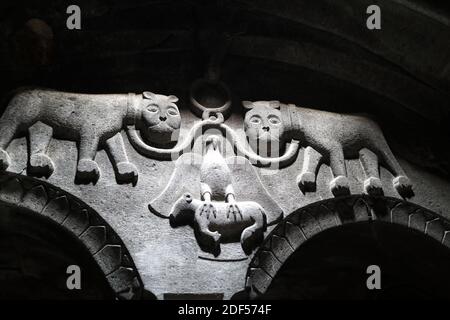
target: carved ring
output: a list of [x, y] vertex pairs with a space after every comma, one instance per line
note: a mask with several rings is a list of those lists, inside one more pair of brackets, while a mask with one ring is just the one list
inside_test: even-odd
[[[202, 117], [205, 111], [224, 114], [225, 116], [229, 114], [229, 110], [231, 106], [231, 93], [227, 86], [223, 82], [214, 80], [204, 79], [197, 79], [192, 85], [190, 89], [190, 99], [192, 110], [197, 116]], [[209, 106], [205, 103], [211, 104]]]

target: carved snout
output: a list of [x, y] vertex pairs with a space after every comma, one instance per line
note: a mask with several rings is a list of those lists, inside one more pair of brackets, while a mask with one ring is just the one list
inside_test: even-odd
[[183, 195], [185, 202], [186, 200], [186, 203], [190, 204], [192, 202], [193, 198], [191, 194], [190, 193], [186, 193]]
[[194, 214], [195, 210], [192, 206], [193, 197], [190, 193], [186, 193], [176, 201], [169, 215], [169, 221], [171, 226], [174, 227], [190, 224], [194, 218]]

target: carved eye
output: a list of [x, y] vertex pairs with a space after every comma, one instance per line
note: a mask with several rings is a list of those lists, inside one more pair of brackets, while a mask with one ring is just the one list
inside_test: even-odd
[[272, 115], [270, 117], [269, 115], [269, 120], [270, 124], [275, 125], [279, 125], [281, 122], [278, 116]]
[[169, 115], [173, 116], [177, 116], [179, 114], [177, 110], [174, 108], [169, 108], [167, 112]]
[[251, 121], [249, 122], [256, 125], [261, 123], [261, 118], [258, 116], [252, 116], [249, 121]]
[[147, 109], [148, 112], [153, 113], [157, 113], [159, 111], [159, 107], [156, 105], [150, 105]]

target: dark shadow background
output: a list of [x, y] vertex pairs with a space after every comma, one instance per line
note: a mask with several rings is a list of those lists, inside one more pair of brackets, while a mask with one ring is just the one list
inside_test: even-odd
[[[358, 299], [372, 300], [437, 299], [449, 299], [448, 289], [450, 285], [450, 276], [448, 272], [450, 265], [450, 254], [447, 247], [418, 231], [403, 226], [374, 221], [346, 225], [327, 230], [310, 239], [293, 254], [284, 264], [275, 277], [266, 293], [260, 299], [294, 299], [331, 299], [335, 300]], [[371, 274], [366, 274], [366, 267], [374, 264], [381, 268], [381, 290], [367, 290], [366, 281]]]
[[[149, 91], [180, 96], [179, 108], [187, 107], [188, 91], [193, 81], [204, 76], [210, 59], [230, 39], [221, 68], [221, 78], [230, 88], [234, 101], [233, 108], [241, 112], [241, 100], [279, 100], [283, 102], [330, 111], [368, 113], [375, 116], [395, 154], [446, 179], [450, 179], [450, 104], [450, 11], [445, 1], [427, 0], [313, 0], [254, 1], [244, 0], [227, 1], [113, 0], [41, 1], [1, 0], [0, 5], [0, 115], [14, 94], [21, 87], [47, 87], [65, 91], [92, 93], [120, 93]], [[319, 289], [326, 279], [306, 277], [293, 277], [298, 280], [311, 279], [311, 283], [292, 282], [290, 271], [300, 266], [306, 274], [310, 268], [319, 268], [323, 257], [334, 258], [333, 251], [326, 255], [320, 248], [341, 248], [335, 262], [339, 264], [358, 253], [364, 265], [371, 261], [363, 252], [379, 254], [378, 258], [386, 262], [382, 267], [397, 276], [402, 272], [402, 262], [390, 264], [392, 256], [403, 257], [397, 247], [384, 252], [378, 246], [399, 245], [394, 228], [377, 230], [388, 241], [383, 244], [371, 238], [360, 239], [368, 230], [351, 230], [317, 239], [287, 263], [266, 297], [281, 297], [288, 284], [295, 290], [308, 285], [311, 290]], [[425, 271], [436, 282], [441, 274], [440, 249], [426, 243], [417, 244], [417, 238], [405, 236], [414, 252], [403, 252], [410, 258], [412, 277], [416, 276], [414, 264], [421, 260], [419, 276]], [[366, 29], [366, 8], [372, 4], [380, 5], [382, 12], [382, 29], [373, 31]], [[66, 7], [74, 3], [81, 7], [81, 30], [67, 30], [66, 25]], [[50, 251], [55, 255], [49, 270], [68, 260], [91, 262], [80, 253], [64, 255], [56, 242]], [[110, 296], [110, 292], [101, 285], [99, 291], [92, 289], [92, 297]], [[27, 246], [31, 241], [22, 234], [7, 237]], [[34, 244], [37, 252], [44, 252], [49, 243], [44, 238]], [[417, 297], [429, 296], [428, 283], [418, 288]], [[334, 294], [332, 287], [340, 284], [330, 281], [328, 295]], [[344, 272], [342, 279], [349, 283], [358, 278], [348, 278]], [[322, 297], [320, 291], [310, 292], [311, 297]], [[306, 260], [320, 262], [310, 266], [303, 264]], [[349, 294], [356, 294], [360, 288], [349, 288]], [[341, 279], [330, 271], [331, 280]], [[361, 248], [355, 238], [370, 248]], [[41, 264], [45, 257], [37, 257], [35, 262]], [[15, 295], [26, 295], [20, 289]], [[58, 293], [47, 291], [49, 297]], [[331, 238], [335, 246], [328, 247]], [[430, 292], [438, 297], [441, 292]], [[430, 260], [432, 265], [422, 266]]]
[[[88, 250], [80, 243], [79, 239], [48, 218], [28, 211], [10, 207], [0, 203], [0, 300], [48, 300], [78, 300], [82, 299], [91, 300], [115, 300], [115, 294], [108, 283], [102, 271]], [[81, 290], [69, 290], [66, 283], [69, 276], [66, 269], [72, 265], [80, 266], [81, 278]]]
[[[225, 43], [223, 39], [232, 38], [221, 66], [221, 78], [230, 88], [235, 99], [234, 108], [241, 109], [240, 99], [275, 99], [304, 106], [341, 112], [365, 112], [376, 116], [394, 152], [414, 163], [448, 178], [450, 172], [448, 142], [450, 135], [449, 99], [450, 85], [450, 11], [445, 1], [427, 0], [358, 0], [336, 1], [332, 0], [236, 1], [105, 0], [45, 1], [3, 0], [0, 5], [0, 89], [1, 113], [16, 88], [24, 86], [39, 86], [68, 91], [97, 93], [114, 92], [140, 92], [144, 90], [177, 95], [181, 98], [180, 107], [186, 105], [188, 90], [193, 81], [204, 76], [210, 57]], [[377, 3], [382, 9], [382, 29], [373, 31], [366, 29], [366, 7]], [[66, 25], [68, 4], [77, 4], [81, 7], [82, 30], [67, 30]]]

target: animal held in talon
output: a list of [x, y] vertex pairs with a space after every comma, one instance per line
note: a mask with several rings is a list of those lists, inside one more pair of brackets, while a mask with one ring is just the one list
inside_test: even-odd
[[[161, 194], [149, 204], [149, 211], [160, 217], [169, 218], [172, 227], [188, 225], [193, 226], [198, 244], [202, 250], [217, 256], [221, 253], [221, 243], [240, 242], [244, 252], [248, 255], [262, 242], [267, 226], [276, 223], [282, 219], [283, 213], [281, 209], [271, 198], [262, 184], [253, 167], [247, 159], [240, 157], [224, 158], [222, 154], [222, 143], [223, 137], [216, 135], [206, 137], [204, 145], [206, 150], [203, 156], [199, 154], [185, 154], [177, 161], [174, 172], [168, 184]], [[244, 200], [238, 200], [237, 195]], [[236, 176], [241, 178], [235, 180]]]
[[413, 197], [413, 192], [411, 183], [390, 149], [378, 125], [371, 119], [362, 115], [340, 114], [283, 104], [278, 101], [259, 101], [255, 102], [243, 101], [243, 105], [248, 110], [245, 116], [244, 127], [250, 146], [258, 152], [263, 147], [267, 149], [281, 148], [291, 139], [299, 140], [305, 148], [303, 166], [300, 174], [297, 178], [297, 183], [303, 191], [315, 190], [316, 176], [320, 163], [324, 162], [330, 165], [334, 177], [330, 184], [330, 189], [335, 196], [345, 195], [349, 194], [349, 183], [346, 172], [345, 159], [359, 157], [365, 174], [364, 188], [366, 193], [375, 195], [382, 193], [379, 171], [379, 163], [383, 164], [394, 176], [393, 185], [399, 194], [404, 197]]
[[[190, 221], [195, 222], [200, 245], [208, 251], [218, 255], [222, 235], [228, 240], [235, 240], [236, 236], [242, 236], [241, 243], [245, 253], [251, 252], [263, 238], [263, 233], [266, 229], [266, 222], [264, 210], [256, 203], [252, 202], [238, 203], [232, 183], [231, 171], [222, 155], [222, 142], [220, 137], [212, 135], [207, 137], [205, 141], [206, 151], [200, 169], [200, 182], [201, 202], [194, 200], [190, 194], [186, 194], [183, 198], [177, 201], [169, 216], [174, 226], [178, 220], [185, 221], [183, 214], [191, 215]], [[176, 220], [180, 214], [181, 218]]]
[[134, 164], [130, 163], [126, 152], [121, 132], [127, 125], [135, 125], [140, 131], [145, 140], [151, 143], [157, 142], [161, 144], [170, 143], [176, 138], [181, 122], [179, 111], [175, 104], [178, 99], [174, 96], [167, 96], [145, 92], [141, 95], [129, 94], [84, 94], [60, 92], [47, 89], [26, 90], [13, 97], [0, 121], [0, 170], [5, 170], [11, 165], [11, 160], [6, 150], [8, 146], [14, 138], [23, 134], [29, 134], [29, 174], [49, 177], [55, 169], [47, 150], [52, 137], [69, 140], [77, 142], [79, 151], [76, 178], [81, 183], [96, 182], [100, 175], [100, 169], [95, 161], [95, 157], [99, 148], [105, 148], [109, 155], [115, 169], [117, 181], [121, 183], [135, 182], [139, 174]]
[[246, 254], [250, 254], [263, 240], [264, 233], [267, 229], [267, 222], [265, 213], [263, 209], [258, 203], [249, 201], [243, 202], [237, 202], [236, 205], [240, 210], [236, 215], [230, 212], [230, 205], [224, 202], [213, 202], [215, 213], [207, 214], [204, 209], [205, 201], [194, 199], [191, 194], [185, 193], [174, 205], [169, 216], [171, 226], [176, 227], [190, 224], [194, 224], [198, 241], [203, 250], [210, 252], [217, 256], [220, 252], [220, 243], [229, 242], [240, 242], [243, 250]]

